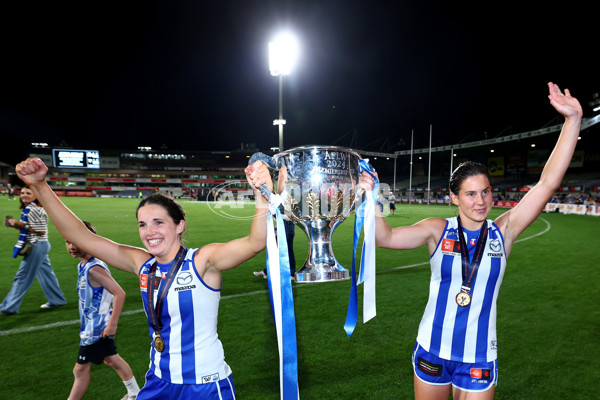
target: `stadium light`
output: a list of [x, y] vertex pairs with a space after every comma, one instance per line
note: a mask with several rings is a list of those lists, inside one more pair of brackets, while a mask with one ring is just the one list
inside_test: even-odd
[[273, 125], [279, 125], [279, 151], [284, 151], [283, 138], [283, 125], [287, 122], [283, 119], [282, 102], [282, 89], [283, 75], [289, 75], [294, 67], [297, 57], [297, 44], [295, 39], [289, 34], [285, 33], [276, 37], [275, 40], [269, 43], [269, 67], [271, 75], [279, 77], [279, 118], [273, 121]]

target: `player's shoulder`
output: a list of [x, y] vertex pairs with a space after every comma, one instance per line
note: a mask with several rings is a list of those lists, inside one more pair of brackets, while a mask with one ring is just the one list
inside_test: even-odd
[[434, 229], [438, 230], [439, 229], [443, 230], [448, 222], [448, 220], [446, 219], [441, 218], [437, 217], [429, 217], [422, 220], [417, 223], [418, 224]]

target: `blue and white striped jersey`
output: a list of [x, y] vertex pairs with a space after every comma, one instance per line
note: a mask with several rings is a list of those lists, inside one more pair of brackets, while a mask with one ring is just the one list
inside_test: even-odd
[[84, 346], [93, 344], [101, 338], [100, 334], [107, 325], [112, 313], [113, 300], [114, 296], [107, 290], [103, 287], [92, 287], [89, 282], [89, 270], [94, 267], [99, 267], [103, 268], [110, 274], [108, 267], [104, 262], [93, 257], [88, 260], [80, 262], [78, 268], [78, 279], [77, 288], [79, 300], [80, 326], [80, 345]]
[[[231, 369], [225, 361], [223, 346], [218, 338], [217, 329], [218, 310], [220, 299], [220, 291], [208, 287], [197, 273], [194, 263], [194, 254], [197, 249], [188, 249], [183, 263], [166, 295], [160, 317], [163, 327], [160, 334], [165, 343], [164, 352], [157, 352], [152, 342], [150, 369], [159, 379], [178, 384], [202, 384], [223, 379], [231, 374]], [[155, 260], [154, 256], [146, 262], [140, 270], [140, 287], [145, 311], [148, 316], [148, 273]], [[172, 263], [164, 265], [157, 263], [156, 276], [161, 285]], [[154, 341], [155, 333], [149, 322], [150, 336]], [[161, 286], [155, 284], [156, 299]]]
[[[461, 307], [455, 302], [456, 295], [461, 291], [462, 281], [462, 270], [457, 217], [448, 218], [444, 231], [436, 249], [430, 259], [431, 267], [431, 277], [428, 302], [419, 327], [417, 341], [424, 349], [441, 358], [466, 363], [495, 361], [497, 356], [496, 315], [496, 301], [506, 266], [506, 257], [503, 238], [499, 229], [492, 220], [487, 220], [488, 228], [488, 237], [481, 262], [470, 293], [472, 299], [469, 306]], [[470, 238], [464, 237], [468, 244]]]

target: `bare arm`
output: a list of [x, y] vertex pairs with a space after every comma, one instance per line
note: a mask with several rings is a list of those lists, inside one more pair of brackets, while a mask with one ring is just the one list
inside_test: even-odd
[[113, 303], [113, 308], [111, 316], [107, 325], [101, 333], [102, 337], [114, 336], [117, 331], [117, 327], [121, 312], [124, 305], [126, 295], [124, 291], [120, 286], [105, 269], [99, 266], [94, 266], [89, 271], [89, 280], [91, 285], [95, 287], [103, 287], [107, 290], [114, 296]]
[[570, 163], [577, 143], [583, 113], [581, 106], [576, 98], [572, 97], [568, 89], [562, 93], [557, 85], [548, 82], [550, 103], [557, 111], [565, 117], [565, 121], [555, 147], [545, 165], [539, 181], [523, 198], [515, 207], [498, 217], [495, 222], [499, 227], [504, 236], [507, 255], [509, 254], [513, 243], [520, 234], [539, 216], [547, 203], [560, 185]]
[[[10, 219], [7, 220], [9, 221], [5, 221], [5, 226], [10, 227], [12, 227], [18, 230], [23, 229], [25, 229], [27, 225], [26, 223], [20, 220]], [[38, 235], [43, 235], [47, 232], [43, 231], [38, 231], [33, 228], [31, 226], [27, 228], [27, 231]]]
[[269, 171], [263, 162], [259, 161], [245, 169], [248, 181], [255, 192], [256, 203], [255, 212], [248, 235], [225, 243], [213, 243], [205, 246], [196, 253], [196, 265], [199, 273], [207, 283], [213, 287], [219, 287], [221, 283], [221, 271], [233, 268], [250, 259], [266, 248], [266, 222], [268, 214], [268, 203], [258, 188], [265, 183], [271, 192], [273, 187]]
[[20, 179], [30, 187], [36, 196], [40, 200], [49, 216], [61, 234], [66, 240], [75, 244], [84, 251], [120, 269], [136, 274], [141, 266], [150, 256], [144, 249], [119, 244], [89, 231], [77, 216], [65, 206], [48, 185], [46, 181], [47, 167], [39, 158], [25, 160], [16, 166], [16, 171]]
[[[381, 214], [380, 208], [376, 206], [376, 244], [378, 247], [392, 249], [412, 249], [427, 245], [431, 255], [436, 247], [447, 221], [439, 218], [428, 218], [420, 221], [410, 226], [392, 228]], [[374, 184], [374, 180], [367, 172], [363, 172], [360, 177], [359, 187], [365, 190], [373, 190]], [[377, 177], [377, 173], [373, 174]]]

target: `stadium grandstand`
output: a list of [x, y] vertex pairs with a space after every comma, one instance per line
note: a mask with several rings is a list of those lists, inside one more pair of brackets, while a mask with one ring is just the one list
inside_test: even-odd
[[[554, 146], [563, 124], [557, 124], [532, 131], [451, 145], [404, 150], [388, 153], [365, 151], [360, 152], [363, 157], [369, 157], [372, 164], [376, 166], [381, 181], [389, 184], [396, 196], [397, 201], [405, 203], [413, 201], [420, 203], [431, 201], [438, 203], [447, 202], [448, 184], [451, 171], [462, 162], [469, 160], [476, 161], [488, 166], [494, 191], [499, 199], [517, 201], [539, 178], [545, 162]], [[559, 191], [557, 197], [564, 193], [597, 197], [600, 187], [600, 114], [590, 118], [584, 118], [579, 143]]]
[[[138, 148], [134, 151], [121, 149], [71, 149], [67, 147], [56, 148], [44, 143], [33, 143], [27, 156], [41, 158], [49, 167], [48, 181], [59, 196], [135, 197], [158, 191], [167, 192], [175, 197], [214, 201], [215, 188], [225, 185], [234, 196], [236, 191], [249, 189], [243, 171], [252, 153], [259, 151], [253, 144], [242, 144], [240, 149], [229, 151], [202, 151]], [[381, 181], [394, 191], [398, 202], [444, 202], [448, 193], [448, 182], [451, 170], [467, 159], [488, 165], [494, 191], [499, 199], [516, 201], [539, 178], [543, 165], [554, 145], [562, 124], [557, 124], [533, 131], [450, 145], [414, 149], [409, 148], [391, 152], [377, 152], [353, 147], [377, 169]], [[585, 193], [597, 197], [600, 185], [600, 114], [583, 120], [580, 142], [559, 192], [575, 194]], [[17, 189], [19, 184], [14, 173], [14, 167], [4, 163], [0, 167], [1, 183], [11, 182]], [[262, 151], [268, 155], [274, 152]]]
[[243, 171], [248, 162], [250, 155], [254, 152], [253, 147], [238, 151], [180, 151], [154, 150], [150, 148], [141, 148], [134, 151], [116, 149], [86, 150], [63, 148], [37, 147], [30, 152], [29, 157], [40, 157], [49, 167], [48, 182], [59, 196], [136, 197], [159, 191], [167, 192], [177, 198], [187, 197], [201, 199], [206, 199], [214, 187], [227, 183], [228, 190], [247, 189], [248, 185]]

